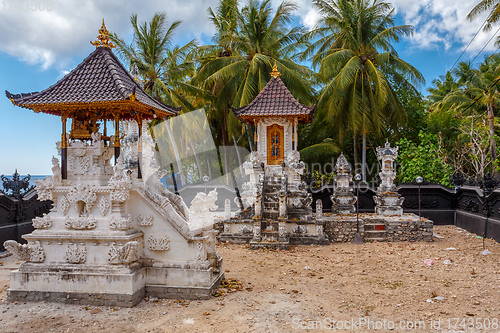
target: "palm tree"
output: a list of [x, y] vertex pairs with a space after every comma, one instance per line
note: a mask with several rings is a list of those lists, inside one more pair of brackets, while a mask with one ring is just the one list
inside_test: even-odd
[[254, 0], [249, 0], [240, 12], [237, 7], [238, 1], [222, 0], [219, 5], [216, 14], [209, 8], [211, 18], [218, 31], [214, 39], [217, 45], [211, 46], [212, 52], [201, 59], [201, 66], [191, 82], [209, 91], [214, 95], [210, 110], [218, 110], [224, 115], [220, 119], [226, 121], [221, 130], [223, 144], [227, 144], [229, 140], [229, 134], [238, 135], [236, 131], [228, 134], [228, 129], [236, 129], [244, 131], [241, 127], [234, 126], [237, 120], [230, 112], [230, 106], [238, 107], [249, 104], [269, 81], [274, 62], [282, 74], [281, 78], [296, 98], [302, 103], [313, 104], [313, 90], [308, 80], [313, 73], [307, 67], [297, 64], [294, 60], [295, 53], [303, 44], [302, 39], [304, 32], [302, 27], [288, 28], [293, 12], [297, 7], [288, 1], [281, 3], [277, 8], [276, 13], [272, 16], [271, 0], [265, 0], [261, 2]]
[[351, 129], [354, 135], [354, 157], [357, 164], [357, 138], [360, 133], [363, 139], [362, 172], [364, 181], [366, 181], [366, 136], [369, 131], [379, 135], [386, 128], [396, 128], [406, 122], [405, 111], [393, 89], [390, 82], [394, 82], [408, 90], [416, 92], [414, 85], [424, 82], [422, 74], [412, 66], [400, 58], [391, 43], [399, 41], [400, 37], [410, 35], [414, 29], [408, 25], [394, 25], [394, 10], [390, 4], [376, 0], [313, 0], [314, 5], [322, 16], [319, 26], [308, 34], [307, 38], [318, 38], [303, 54], [303, 59], [312, 56], [313, 65], [319, 68], [319, 75], [324, 83], [317, 105], [317, 121], [330, 123], [341, 139], [345, 134], [347, 129]]
[[138, 23], [137, 14], [132, 14], [130, 18], [133, 29], [133, 41], [128, 44], [114, 33], [110, 36], [117, 46], [118, 54], [128, 62], [130, 66], [136, 65], [143, 79], [145, 90], [153, 96], [170, 105], [181, 106], [184, 111], [195, 109], [190, 100], [189, 95], [198, 92], [197, 88], [188, 83], [189, 76], [193, 74], [194, 68], [189, 56], [196, 46], [193, 40], [182, 46], [172, 46], [173, 35], [181, 22], [177, 20], [168, 26], [165, 13], [156, 12], [150, 22]]
[[471, 21], [473, 20], [482, 13], [486, 11], [491, 11], [486, 21], [486, 23], [483, 29], [485, 31], [489, 31], [494, 23], [497, 23], [500, 19], [500, 0], [483, 0], [475, 6], [467, 16], [467, 18]]
[[[470, 69], [467, 63], [463, 63], [459, 68], [468, 70], [465, 76], [467, 80], [462, 82], [457, 88], [449, 92], [442, 100], [441, 110], [446, 110], [450, 109], [458, 111], [463, 115], [469, 115], [473, 113], [480, 113], [486, 111], [488, 115], [488, 119], [491, 160], [496, 161], [495, 116], [496, 105], [500, 102], [500, 86], [498, 73], [500, 68], [500, 55], [493, 55], [486, 59], [481, 65], [479, 69]], [[461, 75], [460, 70], [455, 72], [459, 83]]]

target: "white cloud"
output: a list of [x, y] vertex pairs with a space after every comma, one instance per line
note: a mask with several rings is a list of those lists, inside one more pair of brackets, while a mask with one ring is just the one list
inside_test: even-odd
[[[447, 49], [454, 43], [458, 43], [462, 45], [462, 49], [469, 43], [488, 15], [487, 11], [471, 22], [467, 20], [466, 16], [478, 2], [478, 0], [462, 0], [458, 1], [440, 0], [423, 0], [419, 1], [397, 0], [392, 0], [392, 3], [403, 17], [406, 24], [414, 25], [415, 31], [414, 37], [410, 41], [416, 49], [422, 49], [443, 48]], [[491, 31], [487, 32], [480, 31], [467, 50], [468, 54], [476, 54], [488, 41], [499, 26], [495, 26]], [[487, 51], [491, 51], [495, 50], [494, 41], [491, 41], [485, 49]]]
[[[169, 23], [175, 20], [183, 20], [175, 35], [176, 39], [184, 42], [191, 38], [209, 40], [214, 31], [208, 19], [207, 8], [217, 6], [218, 0], [134, 0], [130, 1], [116, 0], [99, 1], [95, 0], [53, 0], [52, 10], [25, 10], [21, 8], [8, 8], [9, 4], [15, 0], [5, 0], [7, 8], [0, 8], [0, 51], [16, 57], [30, 64], [40, 65], [43, 70], [54, 65], [60, 71], [67, 70], [68, 65], [76, 55], [80, 57], [93, 50], [88, 41], [95, 39], [103, 17], [108, 29], [126, 37], [130, 36], [132, 30], [129, 20], [131, 13], [137, 13], [141, 22], [150, 19], [156, 11], [167, 11]], [[476, 32], [486, 17], [487, 13], [472, 22], [466, 21], [466, 16], [478, 0], [420, 0], [416, 1], [400, 0], [391, 0], [394, 6], [404, 19], [405, 23], [415, 25], [415, 35], [410, 41], [415, 49], [423, 49], [450, 48], [455, 42], [465, 46]], [[299, 8], [294, 14], [300, 17], [300, 22], [308, 29], [313, 28], [319, 19], [319, 14], [312, 6], [312, 0], [294, 0]], [[478, 52], [497, 28], [487, 33], [480, 33], [468, 49], [472, 55]], [[272, 0], [272, 4], [275, 9], [283, 0]], [[492, 41], [486, 50], [490, 51], [495, 49]], [[44, 2], [48, 3], [52, 0], [39, 0]], [[243, 5], [246, 0], [240, 0]]]
[[[115, 0], [100, 1], [96, 0], [53, 0], [51, 10], [26, 10], [9, 6], [10, 2], [15, 3], [15, 1], [5, 0], [6, 8], [0, 8], [0, 50], [10, 55], [17, 57], [30, 64], [38, 64], [44, 69], [56, 65], [62, 70], [70, 59], [77, 54], [84, 54], [93, 49], [89, 42], [95, 39], [103, 17], [108, 29], [123, 36], [131, 35], [132, 31], [129, 19], [132, 13], [137, 13], [140, 22], [150, 20], [154, 13], [158, 11], [166, 11], [169, 23], [178, 20], [184, 21], [176, 31], [175, 37], [179, 39], [199, 38], [205, 34], [209, 36], [213, 35], [213, 29], [208, 20], [206, 8], [216, 6], [218, 0], [172, 0], [168, 1], [156, 0], [131, 1]], [[40, 0], [39, 2], [49, 2], [52, 0]]]

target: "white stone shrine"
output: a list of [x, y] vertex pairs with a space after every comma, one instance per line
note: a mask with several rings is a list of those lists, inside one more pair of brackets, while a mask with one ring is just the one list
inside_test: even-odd
[[[148, 177], [143, 179], [140, 164], [134, 172], [124, 168], [121, 148], [119, 123], [123, 118], [136, 122], [138, 146], [142, 147], [143, 120], [177, 114], [178, 110], [152, 99], [123, 67], [114, 55], [103, 23], [95, 50], [75, 69], [54, 85], [39, 93], [18, 95], [6, 94], [14, 104], [36, 111], [60, 116], [63, 124], [63, 136], [56, 146], [62, 162], [53, 158], [53, 175], [36, 183], [39, 200], [52, 200], [54, 204], [49, 214], [33, 219], [34, 232], [23, 236], [29, 244], [21, 245], [14, 241], [6, 241], [4, 247], [24, 262], [12, 274], [7, 299], [19, 301], [52, 301], [98, 305], [133, 306], [145, 296], [188, 299], [209, 298], [223, 277], [222, 260], [215, 248], [215, 232], [207, 213], [213, 206], [218, 193], [198, 197], [190, 212], [183, 199], [164, 188], [150, 163], [141, 163]], [[102, 119], [115, 121], [115, 136], [107, 137], [106, 122], [98, 123]], [[137, 159], [151, 161], [150, 157], [138, 148]], [[66, 119], [72, 119], [71, 132], [66, 134]], [[116, 162], [114, 166], [109, 163], [113, 156]], [[104, 126], [104, 132], [99, 132], [100, 124]], [[122, 125], [131, 126], [130, 121]]]

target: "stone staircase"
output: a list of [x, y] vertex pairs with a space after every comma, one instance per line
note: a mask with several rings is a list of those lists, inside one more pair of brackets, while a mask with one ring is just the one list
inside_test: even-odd
[[376, 241], [380, 242], [387, 241], [387, 236], [386, 227], [384, 221], [374, 221], [366, 222], [365, 220], [364, 227], [364, 241], [367, 242], [371, 242]]
[[267, 177], [266, 180], [263, 191], [263, 219], [268, 219], [277, 221], [279, 216], [279, 198], [278, 194], [281, 187], [281, 181], [280, 177]]

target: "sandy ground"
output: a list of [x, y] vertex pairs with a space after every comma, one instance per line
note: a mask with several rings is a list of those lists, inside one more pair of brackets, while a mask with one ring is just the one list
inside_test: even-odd
[[[243, 245], [219, 244], [218, 249], [224, 260], [225, 270], [232, 292], [221, 291], [222, 295], [205, 301], [161, 300], [145, 300], [132, 309], [120, 308], [68, 305], [53, 303], [12, 303], [6, 301], [6, 291], [9, 284], [8, 273], [21, 263], [11, 256], [0, 259], [0, 331], [5, 332], [281, 332], [294, 332], [330, 331], [345, 328], [365, 332], [483, 332], [486, 325], [493, 332], [500, 332], [500, 245], [492, 240], [485, 240], [486, 247], [492, 254], [482, 256], [483, 240], [455, 226], [437, 226], [434, 231], [445, 238], [432, 242], [404, 243], [333, 244], [326, 246], [297, 246], [288, 251], [252, 251]], [[429, 258], [435, 263], [427, 268], [423, 262]]]

